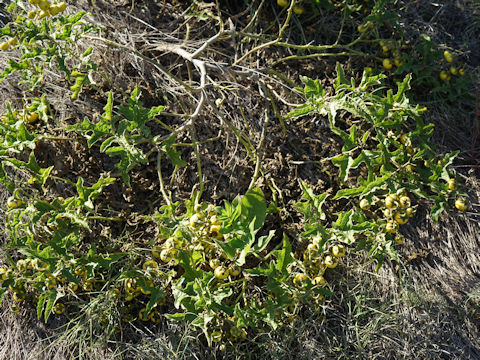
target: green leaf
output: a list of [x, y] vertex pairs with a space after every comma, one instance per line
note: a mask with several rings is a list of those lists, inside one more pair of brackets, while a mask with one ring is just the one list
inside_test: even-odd
[[47, 294], [41, 294], [38, 299], [37, 304], [36, 310], [37, 312], [37, 318], [39, 319], [42, 317], [45, 304], [47, 298]]
[[44, 316], [45, 323], [48, 319], [52, 311], [54, 305], [57, 299], [57, 293], [54, 289], [53, 291], [48, 291], [46, 294], [48, 301], [47, 300]]
[[332, 158], [331, 160], [334, 165], [340, 168], [339, 177], [341, 181], [345, 182], [348, 178], [349, 171], [352, 166], [353, 162], [354, 162], [352, 157], [347, 154], [343, 154]]
[[346, 80], [345, 76], [345, 72], [344, 74], [343, 68], [340, 62], [337, 62], [336, 64], [336, 68], [337, 76], [335, 84], [335, 88], [337, 88], [341, 85], [345, 84], [347, 85], [350, 83]]
[[173, 135], [166, 140], [165, 140], [161, 148], [165, 152], [172, 162], [174, 166], [177, 166], [182, 167], [188, 165], [186, 164], [188, 163], [181, 159], [180, 154], [172, 145], [175, 143], [175, 135]]
[[249, 190], [241, 199], [240, 204], [241, 210], [241, 214], [240, 221], [243, 223], [250, 224], [255, 218], [254, 224], [254, 228], [255, 232], [259, 230], [263, 225], [266, 215], [266, 211], [267, 209], [263, 193], [261, 189], [257, 187], [257, 188]]
[[282, 249], [280, 250], [275, 251], [275, 256], [277, 260], [276, 267], [276, 268], [279, 272], [283, 274], [286, 273], [286, 270], [288, 266], [289, 265], [295, 261], [294, 257], [292, 256], [291, 249], [291, 245], [288, 238], [286, 234], [284, 234], [283, 237]]
[[154, 287], [153, 288], [149, 288], [147, 289], [151, 291], [151, 294], [150, 299], [146, 306], [146, 309], [145, 312], [147, 316], [153, 308], [155, 306], [156, 306], [158, 300], [166, 295], [161, 289]]

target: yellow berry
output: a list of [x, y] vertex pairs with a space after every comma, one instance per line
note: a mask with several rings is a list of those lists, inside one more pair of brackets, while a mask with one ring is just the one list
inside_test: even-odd
[[327, 255], [324, 260], [324, 263], [326, 267], [331, 268], [335, 268], [338, 264], [338, 258], [334, 256], [328, 255]]
[[450, 73], [453, 75], [457, 75], [458, 73], [458, 71], [456, 67], [452, 66], [451, 68], [450, 66]]
[[464, 76], [465, 74], [465, 70], [461, 68], [461, 69], [458, 70], [458, 72], [460, 76]]
[[388, 195], [385, 200], [385, 204], [387, 208], [392, 209], [398, 207], [398, 203], [394, 195]]
[[66, 306], [62, 303], [56, 303], [54, 307], [54, 312], [57, 314], [63, 314], [65, 312], [66, 308]]
[[446, 61], [450, 63], [451, 62], [453, 61], [453, 57], [451, 53], [449, 51], [445, 50], [443, 54], [444, 57]]
[[366, 199], [362, 199], [360, 202], [360, 208], [363, 210], [368, 210], [370, 207], [370, 202]]
[[172, 259], [171, 253], [170, 249], [163, 249], [160, 254], [160, 258], [163, 262], [167, 263], [171, 261]]
[[156, 261], [152, 260], [147, 260], [142, 266], [144, 270], [154, 269], [158, 267], [158, 263]]
[[304, 13], [304, 9], [303, 6], [299, 5], [294, 5], [293, 8], [293, 12], [297, 15], [299, 16], [303, 14]]
[[219, 259], [215, 258], [214, 259], [210, 259], [209, 264], [209, 266], [213, 269], [215, 269], [221, 265], [221, 263]]
[[67, 5], [65, 1], [60, 2], [58, 5], [57, 5], [60, 11], [61, 12], [65, 11], [67, 7]]
[[213, 343], [214, 342], [216, 343], [221, 341], [222, 339], [222, 332], [220, 330], [216, 330], [211, 333], [211, 338]]
[[333, 246], [331, 250], [332, 254], [336, 257], [339, 258], [344, 256], [346, 252], [345, 246], [341, 244], [337, 244]]
[[448, 75], [446, 71], [442, 70], [439, 75], [440, 79], [443, 81], [449, 80], [448, 79]]
[[222, 280], [226, 279], [228, 276], [228, 269], [221, 265], [222, 266], [219, 266], [215, 269], [214, 274], [217, 279]]
[[411, 206], [411, 201], [409, 197], [407, 196], [401, 196], [399, 201], [400, 207], [405, 208], [407, 208]]
[[387, 58], [382, 61], [382, 63], [383, 67], [388, 70], [390, 70], [393, 66], [390, 60], [390, 59]]
[[55, 5], [50, 6], [49, 10], [48, 10], [50, 14], [50, 15], [55, 16], [61, 12], [59, 7], [58, 6], [58, 5], [53, 4]]
[[305, 285], [308, 277], [307, 276], [306, 274], [302, 273], [297, 273], [294, 278], [293, 280], [293, 284], [298, 287], [301, 287]]
[[405, 212], [406, 216], [410, 218], [412, 218], [415, 214], [415, 210], [412, 208], [410, 207], [406, 209]]
[[47, 0], [40, 0], [38, 4], [39, 8], [44, 11], [48, 11], [51, 6], [50, 2]]
[[5, 51], [7, 51], [9, 49], [10, 45], [8, 42], [4, 42], [0, 43], [0, 50]]
[[462, 211], [466, 211], [468, 208], [468, 204], [467, 206], [466, 202], [464, 198], [457, 198], [455, 202], [455, 206], [458, 210]]
[[36, 122], [39, 118], [39, 114], [35, 112], [36, 113], [33, 113], [29, 115], [25, 118], [25, 121], [30, 124], [32, 124]]
[[394, 221], [388, 221], [386, 225], [386, 231], [389, 233], [396, 233], [398, 230], [398, 224]]
[[404, 236], [401, 234], [399, 234], [397, 233], [394, 238], [394, 240], [395, 244], [396, 244], [400, 245], [404, 243]]
[[322, 276], [318, 276], [316, 277], [312, 280], [312, 284], [314, 285], [318, 285], [322, 286], [326, 284], [326, 281], [324, 277]]
[[37, 11], [35, 10], [31, 10], [27, 13], [27, 17], [30, 19], [34, 19], [37, 14]]
[[139, 311], [138, 316], [141, 321], [149, 321], [151, 319], [152, 313], [151, 313], [147, 315], [146, 312], [146, 308], [143, 308]]
[[241, 274], [241, 268], [239, 266], [233, 265], [229, 268], [229, 272], [231, 276], [237, 276]]
[[408, 218], [405, 212], [403, 211], [397, 211], [394, 216], [394, 219], [396, 223], [402, 225], [407, 223], [408, 222]]

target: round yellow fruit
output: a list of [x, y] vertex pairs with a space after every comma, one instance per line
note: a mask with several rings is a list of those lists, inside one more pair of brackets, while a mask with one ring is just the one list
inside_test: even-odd
[[150, 320], [152, 315], [152, 313], [146, 314], [146, 308], [143, 308], [139, 311], [138, 316], [141, 321], [145, 321], [145, 322]]
[[18, 199], [17, 201], [13, 196], [7, 199], [7, 207], [10, 209], [16, 208], [22, 205], [23, 204], [22, 200]]
[[363, 210], [368, 210], [370, 207], [370, 202], [366, 199], [362, 199], [360, 202], [360, 208]]
[[233, 265], [228, 269], [230, 270], [228, 270], [231, 276], [237, 276], [241, 274], [241, 268], [239, 266]]
[[211, 340], [216, 343], [221, 341], [222, 339], [222, 331], [218, 330], [217, 331], [213, 331], [211, 334]]
[[16, 46], [18, 43], [18, 38], [16, 37], [14, 37], [9, 40], [9, 44], [12, 46]]
[[304, 12], [304, 7], [300, 5], [294, 5], [293, 8], [293, 12], [297, 15], [299, 16], [303, 14]]
[[39, 8], [44, 11], [48, 11], [51, 6], [50, 2], [47, 0], [40, 0], [38, 4]]
[[33, 113], [29, 115], [25, 118], [25, 121], [30, 124], [32, 124], [36, 122], [39, 118], [39, 114], [35, 112], [36, 113]]
[[341, 244], [337, 244], [332, 247], [331, 251], [334, 257], [339, 258], [343, 257], [345, 255], [346, 251], [345, 246]]
[[338, 264], [338, 258], [334, 256], [328, 255], [327, 255], [324, 260], [324, 263], [326, 267], [331, 268], [335, 268]]
[[58, 9], [59, 7], [60, 12], [62, 12], [66, 10], [67, 6], [66, 2], [62, 1], [64, 2], [59, 2], [61, 3], [57, 4]]
[[415, 210], [412, 208], [410, 207], [406, 209], [405, 212], [406, 216], [410, 218], [412, 218], [415, 214]]
[[58, 5], [53, 4], [55, 5], [50, 6], [49, 10], [48, 10], [50, 14], [50, 15], [55, 16], [61, 12], [59, 7], [58, 6]]
[[399, 201], [400, 207], [405, 208], [407, 208], [411, 206], [411, 201], [409, 197], [407, 196], [401, 196]]
[[394, 238], [394, 240], [395, 244], [400, 245], [404, 243], [404, 236], [401, 234], [399, 234], [397, 233]]
[[44, 10], [40, 11], [39, 15], [40, 19], [42, 19], [48, 16], [49, 16], [49, 14], [48, 10], [46, 11], [42, 11]]
[[389, 218], [393, 216], [393, 213], [391, 209], [389, 208], [388, 208], [384, 210], [383, 213], [383, 214], [385, 218]]
[[396, 223], [402, 225], [407, 223], [408, 222], [408, 218], [405, 212], [401, 211], [397, 211], [394, 216], [394, 219]]
[[451, 68], [450, 66], [450, 73], [453, 75], [457, 75], [458, 73], [458, 71], [456, 67], [452, 66]]
[[447, 81], [448, 79], [448, 75], [446, 71], [442, 70], [439, 75], [440, 79], [443, 81]]
[[0, 50], [5, 51], [7, 51], [9, 49], [10, 45], [8, 42], [4, 42], [0, 43]]
[[386, 225], [386, 229], [387, 233], [396, 233], [398, 230], [398, 224], [394, 221], [388, 221]]
[[163, 262], [167, 263], [171, 261], [172, 260], [171, 251], [170, 249], [163, 249], [160, 254], [160, 258]]
[[54, 307], [54, 312], [57, 314], [63, 314], [65, 312], [66, 308], [66, 306], [62, 303], [56, 303]]
[[393, 66], [390, 60], [390, 59], [387, 58], [382, 61], [382, 63], [383, 67], [388, 70], [392, 69]]
[[293, 284], [298, 287], [301, 287], [305, 285], [308, 277], [307, 276], [306, 274], [302, 273], [297, 273], [294, 278], [293, 280]]
[[464, 76], [465, 74], [465, 70], [463, 69], [459, 69], [458, 72], [460, 76]]
[[448, 190], [452, 191], [456, 189], [456, 183], [455, 179], [451, 178], [453, 179], [449, 179], [447, 183], [448, 185]]
[[37, 11], [35, 10], [31, 10], [27, 13], [27, 17], [30, 19], [34, 19], [37, 14]]
[[326, 281], [324, 277], [322, 276], [318, 276], [316, 277], [312, 280], [312, 284], [314, 285], [318, 285], [322, 286], [326, 284]]
[[160, 256], [162, 249], [160, 246], [153, 246], [152, 251], [152, 256], [154, 256], [156, 258], [160, 258]]
[[468, 206], [464, 198], [458, 198], [455, 202], [455, 206], [458, 210], [462, 211], [466, 211], [468, 208]]
[[392, 209], [398, 207], [398, 203], [394, 195], [388, 195], [385, 200], [385, 204], [387, 208]]
[[228, 270], [227, 268], [221, 265], [216, 268], [215, 269], [214, 274], [217, 279], [222, 280], [226, 279], [228, 276], [229, 271]]
[[443, 54], [444, 57], [447, 62], [449, 62], [449, 63], [453, 61], [453, 57], [451, 53], [447, 50], [445, 50]]
[[148, 260], [144, 262], [143, 266], [142, 266], [144, 270], [155, 269], [158, 267], [158, 263], [156, 261], [152, 260]]
[[281, 7], [285, 7], [289, 5], [289, 1], [287, 0], [277, 0], [277, 5]]

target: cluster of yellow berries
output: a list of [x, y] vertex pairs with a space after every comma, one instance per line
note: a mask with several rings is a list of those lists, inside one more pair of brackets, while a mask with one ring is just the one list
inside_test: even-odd
[[224, 319], [215, 319], [216, 324], [210, 329], [212, 330], [208, 332], [213, 343], [218, 343], [225, 339], [227, 339], [233, 342], [245, 340], [247, 336], [247, 333], [245, 329], [236, 325], [237, 320], [235, 316], [230, 316]]
[[155, 246], [152, 250], [153, 256], [166, 263], [175, 259], [180, 249], [187, 251], [200, 253], [203, 259], [199, 266], [207, 266], [213, 271], [216, 278], [220, 280], [224, 280], [231, 276], [239, 276], [242, 272], [241, 267], [235, 265], [232, 260], [228, 266], [226, 256], [222, 249], [215, 243], [224, 239], [224, 235], [220, 232], [222, 228], [222, 223], [218, 218], [218, 214], [214, 206], [210, 204], [204, 209], [198, 206], [195, 213], [189, 218], [187, 226], [193, 235], [191, 239], [186, 239], [180, 231], [177, 231], [175, 235], [165, 240], [163, 244]]
[[393, 66], [398, 67], [402, 66], [404, 62], [403, 57], [398, 45], [394, 40], [383, 41], [383, 40], [379, 42], [383, 55], [387, 57], [383, 59], [382, 64], [385, 69], [389, 70], [393, 68]]
[[28, 18], [33, 19], [38, 16], [40, 18], [44, 18], [48, 16], [55, 16], [61, 13], [66, 10], [67, 6], [66, 2], [64, 1], [57, 3], [51, 4], [49, 0], [28, 0], [33, 5], [37, 6], [41, 11], [36, 10], [32, 10], [27, 13]]
[[[463, 68], [459, 68], [456, 66], [452, 64], [453, 65], [450, 65], [448, 69], [444, 70], [442, 70], [439, 74], [440, 79], [443, 81], [449, 81], [451, 80], [451, 76], [465, 76], [465, 71]], [[453, 62], [453, 55], [448, 50], [444, 50], [443, 56], [446, 62], [450, 64]]]
[[343, 244], [337, 243], [330, 246], [326, 251], [322, 251], [321, 240], [316, 237], [307, 247], [303, 254], [303, 264], [305, 268], [305, 272], [301, 272], [296, 274], [293, 279], [293, 284], [297, 287], [303, 287], [307, 285], [309, 278], [313, 286], [326, 286], [326, 281], [323, 276], [327, 268], [333, 269], [338, 265], [339, 261], [346, 253], [346, 249]]
[[[467, 200], [465, 197], [461, 196], [457, 198], [456, 199], [454, 204], [457, 210], [462, 211], [466, 211], [468, 208]], [[458, 187], [456, 182], [454, 178], [450, 178], [447, 182], [448, 189], [449, 191], [453, 191], [457, 189]]]
[[[300, 4], [294, 4], [292, 9], [295, 14], [299, 16], [303, 14], [305, 10], [303, 6]], [[290, 2], [289, 0], [277, 0], [277, 5], [281, 7], [285, 7], [289, 6]]]
[[1, 42], [0, 45], [0, 50], [4, 51], [8, 51], [11, 47], [15, 47], [18, 43], [18, 38], [16, 37], [12, 37], [7, 41]]

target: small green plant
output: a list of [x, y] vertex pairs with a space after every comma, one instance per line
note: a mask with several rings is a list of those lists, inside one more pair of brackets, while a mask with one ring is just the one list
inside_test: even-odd
[[[371, 69], [366, 69], [359, 85], [346, 79], [342, 67], [338, 64], [334, 95], [328, 97], [319, 80], [303, 78], [304, 88], [299, 90], [304, 94], [307, 100], [306, 104], [291, 112], [289, 116], [294, 117], [317, 113], [327, 117], [331, 129], [343, 142], [342, 153], [330, 159], [339, 171], [340, 187], [331, 200], [343, 200], [347, 209], [338, 213], [338, 220], [332, 224], [332, 230], [321, 225], [323, 218], [319, 205], [313, 207], [318, 210], [304, 236], [322, 234], [324, 238], [329, 238], [332, 231], [337, 232], [336, 237], [350, 245], [356, 244], [358, 250], [366, 247], [381, 266], [384, 252], [396, 257], [391, 245], [402, 241], [398, 234], [399, 225], [405, 224], [416, 212], [410, 196], [426, 199], [432, 204], [431, 217], [438, 222], [439, 213], [450, 208], [450, 203], [454, 202], [459, 192], [452, 185], [453, 175], [447, 168], [458, 153], [454, 152], [438, 157], [429, 141], [433, 131], [433, 124], [424, 124], [420, 113], [426, 110], [410, 104], [408, 96], [410, 76], [399, 82], [397, 92], [382, 92], [382, 82], [386, 75], [374, 75]], [[340, 111], [346, 112], [352, 116], [348, 121], [338, 118]], [[309, 219], [313, 215], [302, 205], [305, 214]], [[320, 200], [310, 194], [310, 202], [315, 200], [321, 204]]]

